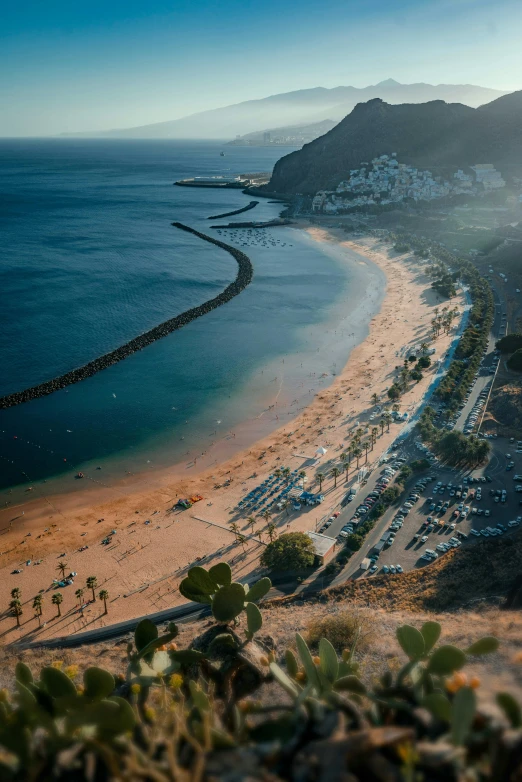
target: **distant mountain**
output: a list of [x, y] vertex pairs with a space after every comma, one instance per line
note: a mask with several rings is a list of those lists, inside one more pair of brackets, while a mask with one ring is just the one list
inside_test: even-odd
[[279, 94], [257, 100], [252, 100], [221, 108], [201, 112], [175, 120], [126, 129], [78, 133], [64, 135], [95, 137], [203, 139], [208, 138], [232, 139], [238, 135], [259, 132], [261, 128], [280, 127], [318, 123], [327, 119], [338, 121], [348, 114], [357, 103], [367, 101], [373, 98], [381, 98], [392, 104], [405, 103], [420, 103], [436, 99], [451, 102], [457, 102], [476, 107], [505, 94], [501, 91], [472, 85], [459, 85], [401, 84], [390, 78], [377, 84], [363, 88], [344, 86], [328, 89], [320, 87]]
[[314, 194], [317, 190], [334, 188], [354, 168], [378, 155], [396, 152], [399, 161], [430, 169], [468, 166], [481, 162], [518, 168], [522, 167], [522, 91], [506, 95], [476, 109], [461, 104], [436, 101], [420, 104], [391, 105], [378, 99], [358, 104], [350, 114], [328, 133], [278, 161], [267, 189], [282, 193]]
[[227, 143], [231, 145], [246, 146], [257, 146], [261, 145], [266, 146], [283, 144], [300, 146], [310, 142], [323, 135], [333, 128], [337, 123], [332, 120], [328, 119], [317, 123], [302, 125], [295, 125], [277, 128], [272, 128], [243, 135]]

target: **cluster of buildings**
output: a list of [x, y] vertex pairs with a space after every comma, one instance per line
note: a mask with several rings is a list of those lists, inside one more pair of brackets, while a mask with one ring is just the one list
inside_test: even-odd
[[376, 157], [369, 163], [364, 162], [359, 169], [351, 170], [347, 179], [340, 182], [335, 191], [318, 191], [313, 199], [312, 206], [313, 211], [328, 214], [336, 214], [358, 206], [393, 204], [407, 199], [428, 201], [450, 195], [465, 194], [473, 195], [502, 187], [506, 184], [501, 175], [492, 164], [478, 164], [471, 169], [472, 173], [468, 174], [459, 169], [449, 182], [427, 170], [422, 170], [398, 161], [396, 153]]

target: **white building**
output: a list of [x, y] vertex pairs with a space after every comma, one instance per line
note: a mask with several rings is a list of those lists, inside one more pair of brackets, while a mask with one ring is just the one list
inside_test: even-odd
[[483, 184], [484, 190], [488, 191], [505, 187], [506, 183], [501, 174], [494, 168], [493, 164], [477, 164], [471, 168], [475, 173], [477, 184]]
[[472, 168], [475, 174], [475, 182], [472, 174], [465, 174], [462, 169], [457, 170], [449, 182], [434, 176], [431, 171], [418, 169], [399, 162], [395, 153], [374, 158], [370, 163], [362, 163], [360, 168], [350, 170], [349, 175], [339, 183], [335, 191], [319, 191], [314, 198], [312, 204], [313, 211], [334, 214], [348, 211], [354, 207], [379, 204], [386, 205], [409, 199], [416, 201], [428, 201], [446, 196], [460, 194], [473, 195], [506, 186], [499, 172], [490, 164], [478, 164]]

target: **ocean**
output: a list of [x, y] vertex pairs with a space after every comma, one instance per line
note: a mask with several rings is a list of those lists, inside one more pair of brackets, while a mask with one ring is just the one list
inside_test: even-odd
[[[46, 480], [45, 492], [76, 488], [75, 473], [80, 470], [109, 484], [125, 475], [192, 458], [205, 450], [210, 438], [229, 437], [235, 426], [277, 410], [272, 429], [294, 414], [339, 371], [367, 328], [372, 310], [380, 304], [376, 267], [311, 240], [305, 232], [290, 228], [255, 231], [213, 231], [208, 216], [244, 207], [251, 198], [240, 191], [173, 187], [174, 180], [197, 175], [234, 175], [245, 172], [270, 171], [278, 158], [292, 149], [224, 147], [218, 143], [64, 139], [30, 140], [0, 140], [0, 395], [14, 392], [64, 373], [116, 347], [153, 326], [216, 295], [236, 277], [237, 265], [229, 254], [171, 226], [176, 220], [241, 247], [254, 263], [254, 281], [234, 300], [95, 376], [55, 394], [0, 412], [0, 489], [20, 494]], [[266, 220], [278, 216], [281, 206], [262, 199], [258, 207], [232, 220]]]

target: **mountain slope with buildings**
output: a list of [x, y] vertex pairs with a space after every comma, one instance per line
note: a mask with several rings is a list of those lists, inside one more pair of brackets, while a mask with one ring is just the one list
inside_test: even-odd
[[255, 132], [236, 137], [233, 141], [228, 142], [229, 145], [236, 146], [257, 146], [290, 145], [301, 146], [312, 141], [330, 131], [338, 123], [328, 119], [320, 122], [304, 125], [295, 125], [269, 129]]
[[350, 177], [350, 171], [357, 170], [377, 157], [394, 153], [398, 161], [406, 165], [435, 171], [444, 174], [479, 163], [489, 163], [516, 168], [522, 164], [520, 153], [522, 141], [522, 92], [515, 92], [476, 109], [460, 104], [450, 104], [440, 101], [418, 104], [391, 105], [377, 98], [359, 105], [340, 123], [328, 133], [277, 162], [268, 189], [275, 192], [313, 195], [320, 190], [335, 190], [340, 182]]
[[281, 128], [292, 125], [301, 125], [317, 123], [328, 119], [337, 122], [347, 115], [357, 103], [380, 97], [392, 104], [405, 103], [420, 103], [436, 99], [467, 104], [475, 107], [502, 95], [503, 91], [472, 85], [459, 85], [401, 84], [390, 78], [377, 84], [362, 88], [344, 86], [328, 89], [321, 87], [293, 91], [201, 112], [170, 121], [144, 125], [139, 127], [68, 134], [63, 135], [97, 137], [199, 139], [233, 139], [237, 136], [255, 132], [262, 133], [263, 128]]

